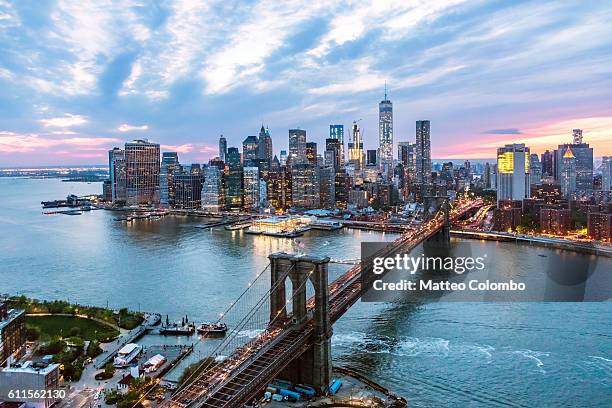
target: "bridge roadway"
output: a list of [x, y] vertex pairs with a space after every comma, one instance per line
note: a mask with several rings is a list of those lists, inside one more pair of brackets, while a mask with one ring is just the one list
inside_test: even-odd
[[[204, 373], [189, 385], [177, 392], [171, 399], [161, 405], [165, 408], [200, 407], [220, 408], [225, 407], [239, 407], [248, 402], [271, 381], [293, 360], [298, 357], [308, 349], [314, 330], [311, 318], [300, 327], [291, 326], [289, 317], [286, 321], [272, 328], [260, 338], [246, 347], [238, 350], [220, 364]], [[355, 265], [329, 285], [330, 295], [330, 318], [333, 324], [361, 297], [361, 265]], [[407, 253], [424, 241], [438, 232], [444, 225], [444, 216], [438, 215], [414, 230], [407, 232], [380, 251], [376, 256], [392, 256], [398, 252]], [[452, 223], [471, 209], [482, 206], [482, 201], [478, 199], [458, 203], [448, 216]], [[310, 299], [307, 304], [308, 310], [312, 311], [314, 307], [314, 299]]]

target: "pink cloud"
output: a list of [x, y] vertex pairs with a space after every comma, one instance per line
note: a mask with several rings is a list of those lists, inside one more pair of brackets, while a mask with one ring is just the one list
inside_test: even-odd
[[572, 142], [572, 129], [579, 128], [583, 130], [584, 141], [594, 148], [594, 155], [598, 157], [612, 154], [612, 116], [593, 117], [570, 119], [564, 119], [521, 129], [521, 134], [501, 135], [487, 135], [465, 136], [458, 138], [466, 141], [464, 142], [441, 147], [435, 147], [434, 157], [445, 158], [460, 158], [473, 159], [491, 158], [495, 157], [497, 148], [506, 144], [517, 143], [524, 143], [530, 148], [532, 152], [539, 153], [556, 148], [559, 144]]
[[119, 139], [102, 137], [81, 137], [55, 138], [43, 137], [37, 134], [21, 134], [12, 132], [0, 131], [0, 152], [7, 153], [24, 153], [50, 149], [61, 146], [64, 147], [71, 147], [82, 149], [93, 147], [105, 146], [120, 141]]
[[184, 144], [180, 145], [161, 145], [160, 148], [165, 151], [171, 151], [184, 154], [186, 153], [190, 153], [193, 149], [193, 144]]

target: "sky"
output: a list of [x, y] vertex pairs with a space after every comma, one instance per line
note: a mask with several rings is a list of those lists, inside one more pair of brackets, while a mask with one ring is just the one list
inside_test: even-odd
[[331, 122], [349, 126], [359, 118], [366, 149], [378, 147], [378, 102], [383, 98], [385, 81], [394, 107], [394, 142], [415, 140], [415, 120], [430, 119], [433, 158], [492, 158], [497, 146], [522, 141], [538, 153], [570, 140], [573, 127], [583, 128], [585, 141], [595, 147], [595, 156], [612, 155], [612, 2], [544, 2], [429, 0], [372, 1], [266, 0], [236, 2], [227, 0], [193, 1], [10, 1], [0, 0], [0, 166], [106, 164], [108, 149], [142, 137], [162, 144], [162, 150], [177, 151], [182, 163], [205, 162], [216, 155], [218, 136], [224, 134], [230, 146], [239, 146], [246, 137], [257, 133], [262, 124], [269, 127], [276, 153], [287, 147], [288, 128], [306, 128], [308, 140], [324, 145]]

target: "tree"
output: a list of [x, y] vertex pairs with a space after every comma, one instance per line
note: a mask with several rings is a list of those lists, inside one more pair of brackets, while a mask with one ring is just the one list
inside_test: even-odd
[[78, 327], [71, 327], [69, 331], [69, 336], [72, 337], [78, 337], [81, 333], [81, 329]]
[[104, 373], [107, 378], [111, 378], [114, 374], [116, 369], [115, 369], [114, 365], [110, 362], [104, 366]]
[[39, 339], [41, 334], [41, 329], [35, 326], [30, 326], [32, 327], [26, 327], [26, 339], [29, 341], [35, 341]]

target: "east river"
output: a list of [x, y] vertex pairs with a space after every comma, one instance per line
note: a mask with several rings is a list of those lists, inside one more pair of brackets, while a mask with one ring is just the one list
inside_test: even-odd
[[[401, 302], [358, 303], [334, 325], [333, 347], [334, 363], [356, 369], [407, 398], [412, 407], [465, 406], [593, 406], [610, 406], [612, 395], [612, 305], [610, 301], [595, 303], [483, 303], [405, 301]], [[57, 179], [18, 179], [0, 178], [0, 293], [21, 294], [42, 299], [68, 299], [72, 302], [159, 312], [175, 320], [187, 314], [192, 321], [213, 320], [268, 263], [267, 255], [273, 251], [296, 251], [294, 240], [249, 235], [220, 228], [205, 230], [194, 228], [202, 220], [185, 217], [168, 217], [155, 221], [116, 222], [114, 212], [92, 211], [79, 216], [42, 215], [40, 201], [65, 198], [69, 193], [82, 194], [101, 193], [100, 183], [64, 183]], [[346, 258], [358, 258], [362, 241], [392, 240], [394, 235], [345, 229], [337, 232], [308, 232], [301, 239], [303, 252]], [[511, 270], [536, 271], [544, 268], [549, 259], [560, 254], [559, 250], [509, 243], [470, 241], [470, 245], [495, 256], [495, 267]], [[178, 338], [149, 335], [142, 340], [146, 344], [191, 344], [196, 338]], [[600, 268], [612, 273], [612, 260], [608, 258], [591, 259]], [[347, 269], [348, 265], [330, 265], [331, 276], [335, 277]], [[564, 253], [566, 257], [589, 260], [587, 255]], [[199, 348], [190, 358], [200, 358], [205, 351]]]

